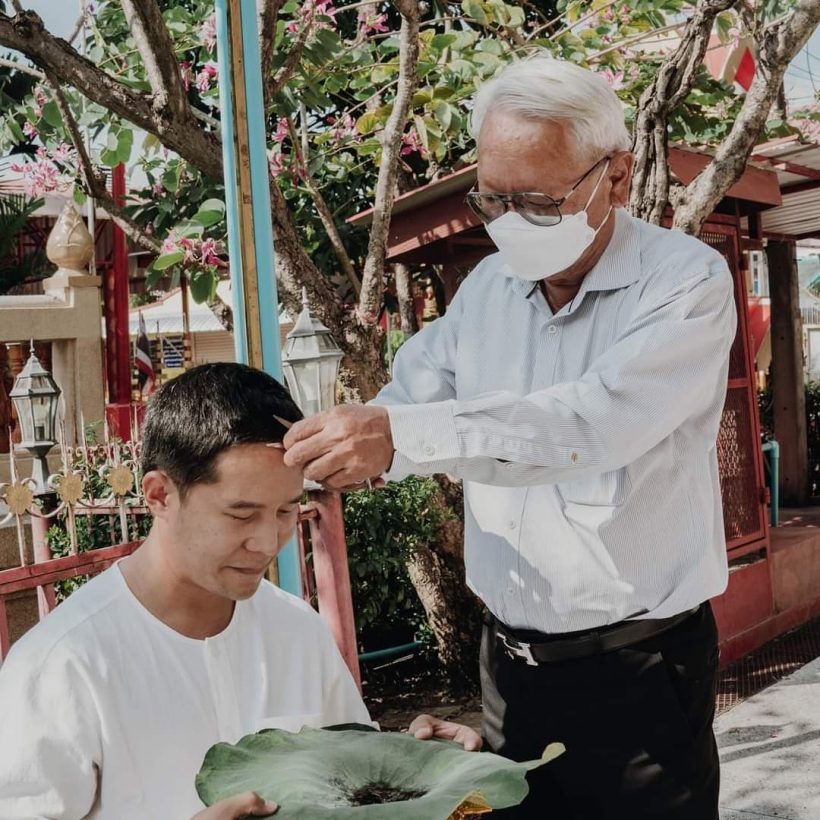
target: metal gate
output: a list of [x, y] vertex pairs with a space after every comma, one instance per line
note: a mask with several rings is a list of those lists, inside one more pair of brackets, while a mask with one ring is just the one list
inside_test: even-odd
[[769, 539], [760, 431], [752, 355], [748, 329], [748, 309], [745, 279], [740, 264], [740, 228], [738, 218], [714, 214], [703, 226], [699, 238], [723, 254], [733, 275], [738, 320], [737, 333], [731, 349], [727, 395], [718, 440], [718, 455], [727, 550], [731, 559], [768, 549]]

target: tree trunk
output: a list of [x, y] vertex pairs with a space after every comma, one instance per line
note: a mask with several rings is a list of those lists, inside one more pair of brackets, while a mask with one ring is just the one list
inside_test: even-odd
[[771, 299], [771, 317], [773, 420], [775, 438], [780, 444], [780, 502], [785, 506], [803, 506], [808, 502], [809, 488], [809, 474], [805, 398], [802, 328], [799, 300], [799, 288], [794, 243], [769, 240], [766, 251], [768, 263]]
[[452, 517], [441, 526], [436, 541], [417, 553], [408, 565], [409, 576], [420, 598], [437, 643], [437, 654], [451, 691], [458, 693], [475, 692], [478, 685], [478, 656], [481, 634], [481, 604], [467, 587], [464, 565], [463, 502], [462, 484], [440, 475], [437, 479], [441, 487], [439, 503], [452, 513]]
[[407, 339], [419, 330], [414, 304], [410, 274], [408, 266], [398, 262], [394, 267], [394, 271], [402, 332]]

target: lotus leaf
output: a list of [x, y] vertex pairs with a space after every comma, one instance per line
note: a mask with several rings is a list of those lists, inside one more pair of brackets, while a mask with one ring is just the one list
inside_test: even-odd
[[487, 752], [466, 752], [456, 743], [437, 740], [419, 740], [408, 734], [375, 732], [369, 727], [351, 724], [325, 729], [303, 728], [298, 734], [271, 728], [244, 737], [236, 744], [218, 743], [208, 751], [196, 780], [197, 791], [206, 806], [250, 789], [280, 805], [276, 820], [446, 820], [452, 816], [465, 817], [495, 809], [518, 805], [527, 794], [526, 773], [544, 763], [544, 759], [517, 763]]

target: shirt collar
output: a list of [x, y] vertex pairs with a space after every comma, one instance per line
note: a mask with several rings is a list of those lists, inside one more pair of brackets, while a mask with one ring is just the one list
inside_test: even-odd
[[641, 264], [638, 228], [632, 216], [623, 207], [615, 210], [616, 223], [612, 238], [600, 259], [584, 278], [580, 293], [592, 291], [614, 290], [626, 287], [639, 280]]
[[[612, 238], [600, 259], [584, 278], [578, 295], [573, 302], [580, 303], [582, 295], [591, 291], [617, 290], [632, 284], [640, 279], [640, 250], [638, 229], [632, 216], [623, 207], [615, 210], [616, 223]], [[502, 268], [503, 273], [511, 279], [511, 283], [515, 290], [528, 299], [538, 287], [540, 283], [527, 281], [517, 276], [508, 265], [504, 264]]]

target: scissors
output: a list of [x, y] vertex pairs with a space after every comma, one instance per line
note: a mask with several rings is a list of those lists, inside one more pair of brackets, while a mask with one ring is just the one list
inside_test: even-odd
[[[287, 430], [292, 429], [293, 423], [274, 414], [274, 419]], [[360, 485], [366, 485], [367, 489], [373, 490], [371, 478], [368, 478], [356, 483]], [[266, 446], [279, 449], [285, 449], [283, 444], [280, 442], [269, 442]]]

